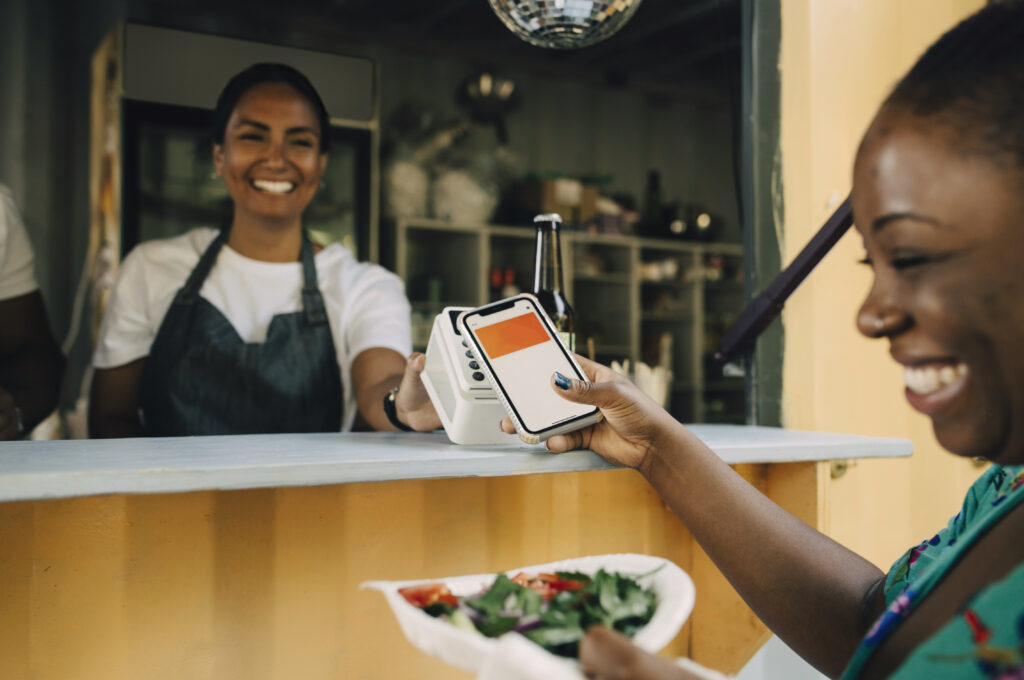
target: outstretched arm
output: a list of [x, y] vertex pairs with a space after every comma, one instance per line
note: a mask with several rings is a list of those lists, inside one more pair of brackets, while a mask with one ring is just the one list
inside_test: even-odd
[[383, 410], [383, 398], [393, 387], [400, 387], [396, 397], [397, 415], [400, 421], [416, 431], [429, 431], [441, 426], [440, 420], [419, 377], [423, 369], [424, 355], [415, 353], [406, 358], [395, 350], [384, 348], [372, 348], [360, 352], [352, 362], [352, 382], [360, 412], [365, 420], [376, 430], [392, 431], [396, 429], [388, 420]]
[[[836, 675], [843, 669], [871, 622], [883, 611], [882, 572], [869, 562], [785, 512], [739, 476], [695, 436], [628, 381], [603, 366], [579, 358], [593, 383], [569, 380], [567, 388], [551, 387], [569, 400], [599, 406], [606, 418], [599, 424], [548, 440], [548, 447], [555, 452], [588, 447], [612, 462], [637, 468], [664, 499], [753, 610], [779, 637], [825, 674]], [[502, 423], [507, 432], [511, 424]]]
[[[51, 331], [43, 299], [38, 290], [27, 294], [0, 301], [0, 440], [12, 439], [31, 430], [57, 407], [65, 363], [65, 359]], [[18, 412], [23, 428], [19, 431]]]

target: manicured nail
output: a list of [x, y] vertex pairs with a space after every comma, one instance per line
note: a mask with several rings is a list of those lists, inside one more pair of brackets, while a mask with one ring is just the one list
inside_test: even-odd
[[568, 378], [567, 378], [559, 372], [555, 372], [554, 377], [554, 381], [557, 387], [564, 390], [568, 390], [570, 387], [570, 382]]

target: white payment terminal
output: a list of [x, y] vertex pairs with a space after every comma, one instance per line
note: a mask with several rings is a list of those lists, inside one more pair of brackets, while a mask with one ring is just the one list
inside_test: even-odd
[[435, 318], [428, 343], [425, 366], [421, 378], [450, 440], [457, 444], [519, 444], [516, 434], [505, 434], [499, 428], [499, 423], [507, 414], [458, 329], [456, 323], [460, 314], [472, 307], [447, 307]]

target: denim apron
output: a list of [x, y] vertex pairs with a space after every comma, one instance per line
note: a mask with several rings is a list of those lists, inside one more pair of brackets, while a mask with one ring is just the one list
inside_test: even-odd
[[222, 313], [199, 294], [227, 237], [228, 229], [223, 229], [208, 247], [166, 313], [144, 365], [140, 391], [142, 422], [148, 436], [163, 436], [340, 431], [343, 390], [335, 347], [317, 279], [312, 245], [303, 230], [301, 258], [304, 280], [301, 311], [272, 317], [264, 343], [245, 343]]

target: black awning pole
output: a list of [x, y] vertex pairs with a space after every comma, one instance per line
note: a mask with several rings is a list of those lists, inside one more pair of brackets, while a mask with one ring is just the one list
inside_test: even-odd
[[850, 227], [852, 223], [851, 200], [848, 196], [813, 238], [784, 270], [778, 274], [768, 287], [747, 306], [733, 325], [727, 330], [715, 355], [716, 362], [724, 364], [751, 345], [760, 334], [781, 312], [786, 300]]

